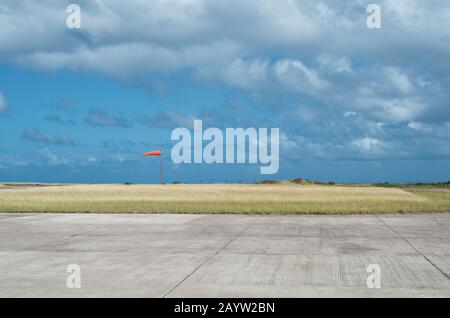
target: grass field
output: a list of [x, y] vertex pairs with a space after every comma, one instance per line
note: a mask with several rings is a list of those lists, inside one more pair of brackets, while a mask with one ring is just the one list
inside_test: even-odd
[[430, 212], [450, 212], [450, 191], [440, 190], [406, 190], [394, 188], [329, 186], [311, 185], [279, 184], [275, 185], [108, 185], [74, 185], [24, 188], [20, 189], [0, 189], [0, 212], [25, 212], [108, 213], [237, 213], [312, 214], [385, 213]]

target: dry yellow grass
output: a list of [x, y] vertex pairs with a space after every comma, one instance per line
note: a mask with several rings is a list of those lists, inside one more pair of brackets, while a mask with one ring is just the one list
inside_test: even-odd
[[376, 213], [415, 212], [450, 212], [450, 192], [417, 190], [418, 191], [408, 191], [392, 188], [303, 185], [281, 184], [283, 185], [83, 185], [74, 185], [7, 190], [0, 190], [0, 212], [61, 212], [112, 213], [286, 213], [309, 214]]

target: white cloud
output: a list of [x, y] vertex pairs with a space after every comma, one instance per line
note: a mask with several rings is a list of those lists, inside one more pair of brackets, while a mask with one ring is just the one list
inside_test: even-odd
[[209, 68], [202, 68], [197, 77], [202, 80], [215, 81], [220, 81], [230, 86], [240, 88], [254, 93], [257, 91], [262, 93], [279, 88], [287, 89], [299, 93], [313, 93], [324, 90], [329, 87], [329, 83], [324, 79], [322, 79], [318, 71], [312, 68], [308, 67], [302, 62], [298, 60], [288, 59], [281, 59], [273, 61], [261, 58], [249, 58], [245, 59], [239, 58], [232, 61], [225, 60], [221, 63]]
[[380, 117], [387, 121], [400, 122], [409, 121], [414, 120], [420, 117], [426, 106], [422, 102], [415, 98], [404, 98], [400, 99], [396, 99], [384, 100], [380, 101], [381, 109]]
[[95, 157], [91, 155], [89, 155], [87, 159], [88, 163], [92, 164], [96, 164], [101, 162], [100, 160]]
[[[77, 31], [68, 30], [65, 25], [67, 0], [49, 1], [11, 1], [0, 4], [0, 60], [11, 61], [20, 55], [20, 61], [37, 68], [64, 68], [90, 70], [110, 75], [127, 71], [129, 76], [145, 71], [151, 71], [155, 68], [180, 68], [191, 65], [194, 59], [196, 65], [211, 64], [211, 58], [220, 59], [223, 55], [217, 50], [207, 50], [217, 43], [230, 43], [239, 49], [230, 58], [229, 62], [245, 57], [284, 51], [305, 54], [318, 53], [325, 46], [332, 52], [358, 52], [375, 56], [389, 48], [396, 47], [403, 52], [407, 44], [409, 50], [413, 50], [408, 38], [402, 38], [403, 33], [410, 34], [411, 27], [416, 31], [413, 45], [421, 49], [424, 43], [431, 45], [426, 49], [443, 52], [450, 52], [450, 45], [444, 41], [429, 42], [431, 33], [434, 39], [446, 39], [450, 34], [447, 24], [447, 18], [450, 6], [447, 2], [438, 1], [430, 5], [422, 0], [395, 1], [389, 0], [381, 1], [380, 6], [388, 8], [383, 14], [384, 21], [402, 22], [395, 28], [388, 29], [389, 33], [375, 41], [367, 41], [367, 29], [360, 24], [367, 17], [362, 2], [336, 1], [321, 2], [289, 0], [285, 1], [267, 0], [186, 0], [180, 1], [154, 0], [150, 1], [134, 0], [125, 1], [117, 0], [78, 1], [82, 11], [82, 29]], [[335, 70], [349, 70], [348, 61], [339, 57]]]
[[401, 122], [408, 122], [420, 119], [427, 107], [427, 105], [418, 97], [386, 97], [381, 94], [373, 96], [357, 95], [354, 100], [356, 106], [364, 112], [366, 117], [371, 117], [377, 120], [390, 123]]
[[[81, 30], [68, 30], [65, 25], [67, 0], [48, 1], [3, 1], [0, 5], [0, 62], [17, 63], [33, 69], [49, 71], [66, 70], [101, 74], [124, 81], [130, 81], [156, 73], [171, 74], [188, 70], [181, 78], [185, 79], [188, 72], [195, 80], [218, 82], [253, 93], [280, 94], [279, 87], [309, 95], [323, 104], [340, 112], [355, 111], [360, 115], [390, 122], [423, 120], [424, 110], [436, 107], [427, 97], [439, 95], [433, 89], [448, 86], [450, 63], [444, 58], [450, 54], [448, 19], [450, 5], [448, 1], [403, 0], [379, 0], [383, 11], [383, 33], [375, 33], [365, 27], [365, 2], [338, 0], [329, 1], [271, 0], [190, 0], [174, 1], [112, 0], [80, 1], [83, 22]], [[6, 103], [0, 100], [0, 111], [6, 109]], [[430, 65], [429, 58], [440, 62]], [[444, 101], [448, 96], [439, 96]]]
[[75, 31], [66, 30], [65, 21], [67, 14], [63, 8], [68, 4], [62, 0], [42, 2], [12, 3], [0, 4], [0, 59], [15, 60], [39, 69], [55, 69], [90, 70], [108, 75], [127, 72], [129, 76], [156, 69], [182, 68], [193, 65], [208, 65], [214, 60], [222, 60], [229, 50], [223, 44], [244, 49], [237, 51], [233, 50], [230, 61], [241, 57], [244, 52], [255, 52], [264, 48], [276, 48], [280, 45], [296, 46], [300, 43], [305, 44], [316, 38], [319, 28], [317, 22], [303, 12], [299, 4], [292, 0], [281, 2], [270, 0], [249, 0], [244, 2], [236, 0], [188, 0], [178, 1], [154, 0], [150, 1], [132, 0], [125, 2], [118, 0], [79, 1], [83, 18], [82, 29]]
[[357, 116], [357, 113], [355, 112], [348, 111], [344, 113], [344, 118], [348, 118]]
[[347, 72], [352, 74], [353, 70], [350, 59], [344, 56], [345, 57], [336, 57], [329, 55], [325, 54], [321, 54], [317, 59], [320, 66], [324, 69], [332, 73], [342, 73]]
[[14, 60], [18, 63], [32, 68], [50, 71], [55, 71], [61, 69], [68, 69], [79, 72], [97, 72], [123, 80], [128, 80], [138, 76], [157, 71], [162, 72], [173, 72], [185, 67], [208, 67], [230, 60], [239, 53], [239, 49], [235, 44], [228, 42], [219, 42], [208, 45], [202, 45], [187, 47], [182, 50], [176, 50], [151, 44], [141, 43], [130, 43], [104, 46], [96, 48], [82, 47], [70, 52], [38, 52], [19, 56]]
[[414, 86], [408, 76], [399, 69], [394, 67], [386, 67], [384, 70], [385, 73], [387, 78], [390, 82], [397, 90], [406, 95], [409, 94], [413, 93], [414, 89]]
[[410, 122], [409, 124], [408, 122], [408, 127], [413, 130], [414, 130], [422, 135], [428, 135], [436, 137], [443, 139], [449, 139], [450, 137], [450, 122], [445, 123], [441, 124], [435, 124], [416, 122]]
[[351, 145], [361, 152], [368, 154], [375, 154], [381, 152], [384, 146], [385, 146], [384, 142], [381, 141], [375, 138], [365, 137], [363, 138], [356, 139], [351, 142]]
[[[441, 1], [435, 1], [434, 3], [430, 3], [430, 1], [426, 0], [385, 0], [385, 6], [387, 13], [394, 17], [398, 23], [402, 26], [412, 28], [416, 28], [418, 23], [417, 22], [423, 23], [426, 21], [430, 26], [438, 22], [432, 19], [427, 15], [430, 11], [434, 11], [439, 4], [441, 2], [441, 9], [446, 10], [446, 4]], [[440, 15], [444, 12], [436, 12], [435, 10], [434, 14]]]
[[284, 59], [277, 62], [274, 67], [275, 73], [279, 81], [285, 85], [292, 88], [296, 89], [300, 91], [309, 92], [312, 90], [316, 91], [324, 89], [328, 85], [326, 81], [321, 79], [315, 70], [310, 69], [301, 62], [296, 60]]
[[236, 59], [230, 66], [224, 70], [224, 77], [225, 81], [234, 86], [245, 88], [253, 88], [259, 86], [264, 85], [267, 79], [269, 68], [269, 62], [266, 60], [260, 60], [258, 59], [249, 61], [245, 61], [241, 59]]

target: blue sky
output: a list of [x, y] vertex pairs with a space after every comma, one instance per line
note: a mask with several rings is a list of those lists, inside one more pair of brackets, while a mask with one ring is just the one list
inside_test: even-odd
[[[275, 176], [260, 176], [258, 165], [174, 165], [166, 154], [164, 161], [166, 180], [188, 182], [249, 182], [268, 178], [277, 179], [307, 178], [324, 181], [351, 182], [393, 182], [442, 181], [450, 179], [450, 27], [450, 5], [449, 1], [395, 0], [376, 1], [381, 6], [382, 29], [369, 29], [366, 25], [366, 6], [374, 1], [214, 0], [155, 1], [6, 1], [0, 7], [0, 181], [81, 182], [97, 183], [110, 182], [156, 183], [159, 179], [158, 158], [142, 158], [139, 153], [157, 149], [162, 144], [167, 153], [173, 144], [170, 140], [171, 131], [178, 127], [191, 127], [194, 119], [202, 119], [205, 127], [257, 127], [280, 128], [280, 170]], [[66, 7], [71, 2], [79, 4], [82, 18], [81, 29], [68, 29]]]

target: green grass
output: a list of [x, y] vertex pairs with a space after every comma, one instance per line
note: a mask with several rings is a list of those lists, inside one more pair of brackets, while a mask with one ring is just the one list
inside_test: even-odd
[[327, 186], [313, 185], [278, 184], [274, 185], [110, 185], [72, 185], [52, 187], [39, 187], [9, 190], [0, 190], [0, 212], [31, 212], [92, 213], [245, 213], [268, 214], [350, 214], [450, 212], [450, 191], [440, 190], [405, 190], [396, 188]]

